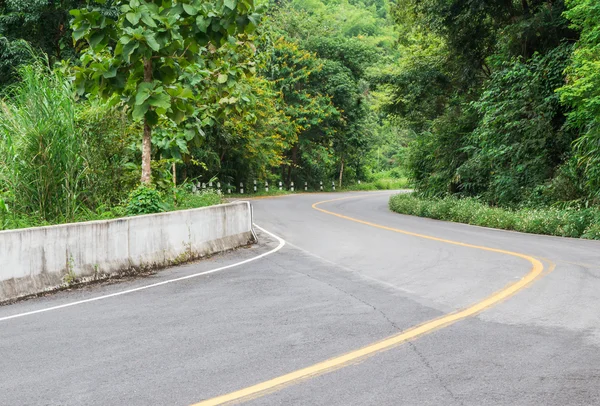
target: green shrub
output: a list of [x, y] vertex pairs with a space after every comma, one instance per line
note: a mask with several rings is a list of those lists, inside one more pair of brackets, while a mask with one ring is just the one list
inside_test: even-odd
[[86, 169], [85, 158], [82, 153], [82, 142], [77, 135], [75, 124], [75, 107], [74, 92], [67, 78], [58, 73], [53, 74], [39, 62], [33, 65], [21, 67], [19, 71], [21, 81], [6, 91], [7, 98], [0, 101], [0, 189], [0, 193], [8, 193], [12, 196], [11, 205], [16, 212], [27, 214], [38, 213], [44, 219], [72, 219], [80, 207]]
[[370, 182], [363, 182], [360, 184], [344, 185], [343, 190], [359, 191], [384, 190], [390, 190], [403, 189], [408, 186], [408, 182], [407, 178], [380, 178]]
[[507, 209], [496, 207], [492, 207], [473, 198], [466, 198], [460, 199], [452, 197], [440, 198], [424, 198], [415, 196], [411, 194], [401, 194], [390, 197], [389, 206], [391, 210], [399, 213], [442, 220], [458, 222], [481, 226], [531, 233], [569, 237], [593, 239], [600, 239], [600, 208], [570, 208], [560, 209], [552, 207], [540, 208]]
[[126, 136], [128, 124], [121, 113], [105, 104], [84, 101], [76, 102], [74, 89], [68, 76], [59, 70], [52, 71], [39, 60], [30, 65], [21, 66], [18, 72], [20, 81], [4, 90], [3, 97], [0, 101], [0, 196], [11, 209], [11, 217], [16, 223], [10, 227], [18, 227], [22, 222], [15, 219], [35, 219], [37, 222], [24, 221], [29, 225], [69, 222], [84, 218], [104, 204], [116, 204], [126, 198], [127, 194], [135, 185], [127, 175], [124, 164], [136, 154], [129, 149], [129, 142]]
[[184, 191], [178, 194], [177, 209], [190, 209], [209, 206], [219, 204], [221, 203], [222, 199], [221, 195], [217, 192], [212, 190], [208, 190], [194, 193], [188, 191]]
[[160, 192], [155, 189], [155, 188], [144, 185], [140, 185], [130, 193], [126, 210], [126, 215], [131, 216], [149, 214], [157, 213], [166, 211], [167, 207]]

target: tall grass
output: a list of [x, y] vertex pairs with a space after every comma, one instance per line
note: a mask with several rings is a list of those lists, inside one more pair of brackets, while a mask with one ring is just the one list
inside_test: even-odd
[[20, 81], [5, 92], [0, 103], [0, 199], [14, 212], [36, 216], [45, 221], [61, 220], [66, 221], [73, 219], [80, 208], [79, 196], [83, 188], [83, 180], [86, 174], [86, 161], [82, 153], [82, 141], [78, 136], [75, 126], [76, 109], [73, 89], [69, 80], [60, 73], [51, 71], [40, 60], [32, 65], [23, 66], [19, 70]]
[[401, 194], [390, 197], [389, 208], [398, 213], [475, 225], [530, 233], [569, 237], [592, 239], [600, 239], [600, 208], [570, 208], [560, 209], [552, 207], [535, 209], [508, 209], [497, 207], [492, 207], [473, 198], [458, 199], [453, 197], [441, 198], [423, 198], [409, 194]]

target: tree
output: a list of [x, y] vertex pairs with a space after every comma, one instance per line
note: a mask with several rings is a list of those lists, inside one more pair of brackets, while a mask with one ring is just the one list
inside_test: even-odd
[[33, 63], [34, 55], [39, 51], [43, 52], [51, 64], [62, 59], [68, 59], [74, 56], [69, 23], [69, 10], [75, 8], [83, 6], [87, 0], [63, 0], [59, 1], [37, 0], [0, 0], [0, 87], [10, 84], [18, 78], [17, 71], [19, 66]]
[[69, 26], [69, 10], [84, 6], [87, 0], [63, 0], [59, 1], [37, 0], [1, 0], [0, 5], [0, 35], [11, 41], [18, 39], [23, 39], [29, 42], [34, 48], [42, 50], [53, 61], [64, 59], [73, 56], [72, 49], [69, 39], [71, 32]]
[[576, 151], [579, 163], [583, 167], [590, 196], [600, 200], [600, 23], [600, 4], [593, 0], [571, 0], [567, 2], [569, 9], [565, 14], [572, 22], [573, 28], [581, 30], [581, 38], [575, 49], [571, 63], [567, 70], [567, 84], [559, 90], [562, 102], [574, 108], [569, 115], [569, 124], [582, 132], [582, 136], [576, 143]]
[[[101, 7], [73, 10], [73, 36], [77, 47], [86, 47], [81, 56], [81, 67], [77, 69], [76, 75], [80, 94], [89, 93], [107, 98], [115, 97], [127, 106], [133, 120], [143, 122], [142, 163], [141, 183], [151, 183], [151, 149], [152, 129], [159, 125], [174, 125], [190, 134], [201, 135], [201, 123], [199, 119], [197, 101], [202, 101], [202, 95], [194, 91], [194, 77], [203, 73], [206, 56], [225, 43], [244, 39], [244, 34], [253, 31], [259, 18], [255, 13], [253, 0], [221, 0], [210, 2], [199, 0], [118, 0], [115, 5], [121, 11], [116, 16], [108, 15]], [[231, 81], [227, 74], [215, 72], [214, 82], [222, 84]], [[107, 0], [94, 0], [102, 6]]]

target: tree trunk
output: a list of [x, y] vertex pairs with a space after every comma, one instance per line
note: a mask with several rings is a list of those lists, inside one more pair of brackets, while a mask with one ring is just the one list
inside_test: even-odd
[[151, 128], [146, 119], [144, 121], [143, 143], [142, 146], [142, 166], [141, 183], [147, 185], [151, 184]]
[[176, 164], [174, 161], [172, 164], [172, 171], [173, 191], [173, 196], [175, 205], [177, 205], [177, 193], [176, 189], [177, 185], [177, 179]]
[[[142, 166], [141, 183], [147, 185], [151, 184], [151, 140], [152, 130], [146, 118], [144, 120], [144, 125], [142, 149]], [[152, 61], [148, 59], [144, 61], [144, 82], [152, 82]]]
[[341, 190], [342, 186], [343, 175], [344, 167], [344, 156], [342, 156], [341, 159], [341, 164], [339, 176], [339, 187]]
[[176, 187], [177, 185], [176, 165], [176, 164], [174, 161], [172, 164], [172, 174], [173, 186]]
[[297, 167], [298, 155], [298, 151], [299, 147], [297, 143], [296, 143], [292, 149], [291, 154], [292, 163], [291, 164], [288, 168], [288, 178], [287, 180], [289, 185], [291, 183], [292, 179], [292, 172], [293, 168]]

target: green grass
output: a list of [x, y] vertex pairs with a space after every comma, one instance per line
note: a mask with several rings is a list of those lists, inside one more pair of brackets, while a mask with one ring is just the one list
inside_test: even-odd
[[243, 198], [262, 197], [277, 196], [284, 195], [288, 195], [296, 192], [292, 192], [288, 190], [278, 190], [278, 188], [274, 189], [269, 189], [268, 193], [264, 189], [262, 190], [258, 190], [256, 193], [252, 191], [248, 192], [247, 193], [246, 189], [244, 194], [237, 193], [225, 194], [224, 192], [223, 197], [226, 198], [238, 198], [236, 199]]
[[[337, 185], [335, 190], [332, 189], [331, 184], [323, 185], [323, 193], [355, 191], [395, 190], [408, 188], [409, 183], [407, 178], [384, 178], [369, 182], [363, 182], [349, 185], [345, 185], [340, 189]], [[255, 194], [251, 189], [249, 193], [242, 194], [238, 193], [224, 194], [224, 198], [243, 198], [262, 197], [286, 195], [297, 193], [305, 193], [304, 186], [302, 186], [294, 191], [286, 190], [270, 189], [267, 193], [264, 189], [258, 190]], [[306, 192], [311, 193], [320, 192], [320, 189], [309, 188]]]
[[383, 179], [378, 179], [371, 182], [361, 182], [361, 184], [356, 184], [345, 186], [343, 187], [342, 191], [360, 191], [383, 190], [393, 190], [404, 189], [409, 186], [409, 182], [407, 178], [381, 178]]
[[224, 201], [221, 195], [215, 192], [211, 191], [204, 191], [196, 194], [192, 193], [183, 193], [178, 197], [178, 201], [177, 206], [174, 207], [174, 210], [184, 210], [197, 208], [210, 206], [220, 204]]
[[[205, 191], [195, 194], [187, 191], [179, 190], [177, 193], [177, 203], [176, 205], [171, 197], [164, 199], [164, 206], [167, 212], [171, 211], [192, 209], [220, 204], [223, 202], [223, 197], [215, 191]], [[26, 216], [19, 215], [9, 212], [3, 212], [0, 206], [0, 230], [7, 230], [54, 225], [67, 223], [67, 221], [63, 221], [57, 220], [53, 222], [44, 220], [38, 215], [34, 214]], [[101, 206], [95, 211], [80, 211], [69, 223], [72, 223], [100, 220], [106, 220], [125, 217], [127, 216], [126, 203], [111, 207]]]
[[481, 226], [530, 233], [569, 237], [592, 239], [600, 239], [600, 208], [573, 209], [560, 209], [551, 207], [538, 209], [522, 209], [514, 210], [489, 206], [475, 199], [465, 199], [449, 198], [434, 199], [422, 198], [409, 194], [401, 194], [390, 197], [389, 208], [398, 213]]

